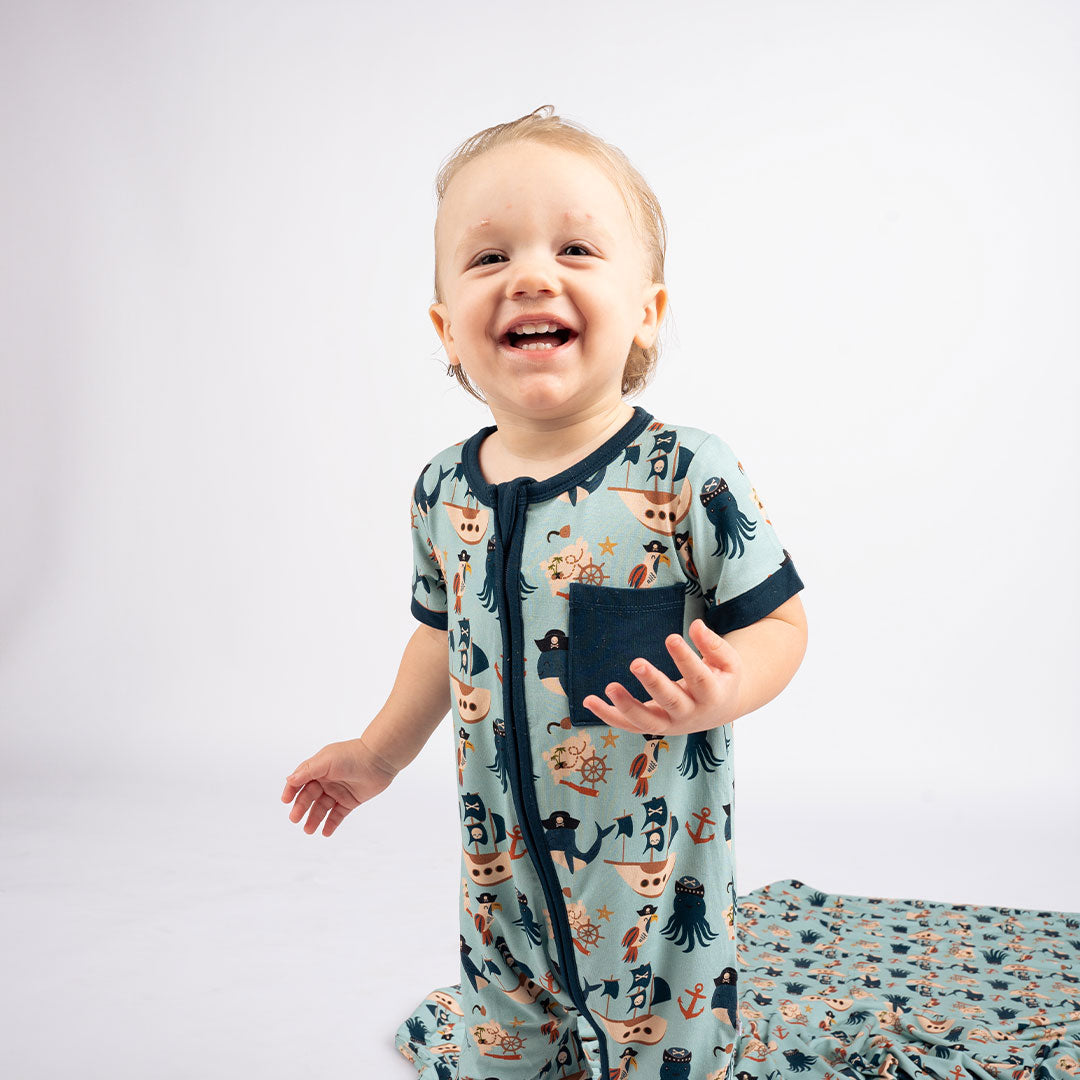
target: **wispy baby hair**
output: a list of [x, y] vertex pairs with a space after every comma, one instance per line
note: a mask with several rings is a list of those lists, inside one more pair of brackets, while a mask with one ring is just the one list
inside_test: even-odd
[[[603, 170], [620, 192], [647, 258], [647, 266], [653, 282], [663, 283], [667, 235], [666, 223], [657, 197], [643, 177], [618, 148], [604, 141], [581, 125], [554, 115], [554, 105], [545, 105], [515, 120], [483, 129], [460, 144], [441, 167], [436, 179], [436, 217], [450, 182], [462, 167], [489, 150], [514, 142], [530, 140], [577, 152]], [[647, 350], [632, 342], [622, 375], [622, 395], [635, 394], [643, 390], [655, 368], [659, 355], [659, 338]], [[472, 384], [461, 365], [448, 365], [447, 374], [453, 375], [470, 394], [481, 401], [485, 400]], [[434, 303], [444, 303], [436, 258]]]

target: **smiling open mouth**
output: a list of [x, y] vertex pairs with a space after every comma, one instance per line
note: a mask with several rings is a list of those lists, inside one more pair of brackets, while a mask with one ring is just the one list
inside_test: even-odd
[[516, 353], [525, 353], [536, 352], [545, 353], [555, 351], [568, 344], [577, 338], [577, 333], [567, 328], [561, 328], [553, 332], [535, 334], [525, 334], [510, 332], [501, 338], [499, 344], [510, 351]]

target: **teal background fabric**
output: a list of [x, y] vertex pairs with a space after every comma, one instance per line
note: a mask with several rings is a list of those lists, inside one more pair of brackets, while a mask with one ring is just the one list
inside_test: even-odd
[[[639, 406], [627, 424], [601, 447], [555, 477], [488, 484], [480, 472], [478, 449], [494, 426], [442, 451], [423, 467], [414, 488], [411, 516], [414, 557], [411, 608], [418, 621], [447, 631], [448, 688], [457, 738], [457, 773], [462, 839], [460, 913], [460, 1005], [464, 1018], [452, 1055], [458, 1077], [533, 1080], [545, 1069], [558, 1078], [585, 1074], [589, 1045], [601, 1071], [637, 1068], [645, 1076], [699, 1076], [702, 1061], [719, 1080], [729, 1075], [737, 1024], [736, 899], [733, 839], [733, 725], [670, 738], [609, 728], [580, 704], [586, 693], [601, 693], [613, 677], [645, 697], [628, 664], [642, 654], [679, 677], [663, 641], [701, 616], [721, 634], [764, 618], [803, 586], [737, 456], [721, 438], [700, 429], [657, 420]], [[695, 1025], [684, 1010], [691, 1000], [711, 1018]]]

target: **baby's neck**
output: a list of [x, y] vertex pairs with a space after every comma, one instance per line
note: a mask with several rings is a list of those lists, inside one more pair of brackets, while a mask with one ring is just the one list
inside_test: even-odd
[[508, 419], [498, 422], [498, 429], [481, 442], [478, 455], [481, 472], [488, 483], [497, 484], [527, 475], [542, 481], [570, 467], [598, 448], [628, 422], [634, 413], [634, 406], [621, 400], [614, 410], [602, 412], [566, 426], [543, 430], [519, 425]]

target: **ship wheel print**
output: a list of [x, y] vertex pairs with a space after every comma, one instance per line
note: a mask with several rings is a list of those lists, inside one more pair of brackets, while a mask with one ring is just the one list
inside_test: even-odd
[[501, 1041], [501, 1048], [508, 1054], [520, 1054], [524, 1046], [524, 1041], [523, 1037], [515, 1033], [507, 1033]]
[[609, 771], [605, 758], [598, 756], [595, 752], [588, 758], [583, 760], [578, 768], [583, 780], [595, 787], [601, 782], [605, 782], [606, 771]]
[[610, 576], [605, 574], [601, 565], [591, 561], [586, 564], [582, 564], [578, 569], [578, 575], [577, 580], [584, 583], [592, 585], [602, 585], [604, 581]]
[[600, 929], [599, 925], [592, 923], [591, 920], [584, 925], [577, 928], [575, 932], [575, 937], [577, 941], [587, 946], [596, 946], [600, 938]]

